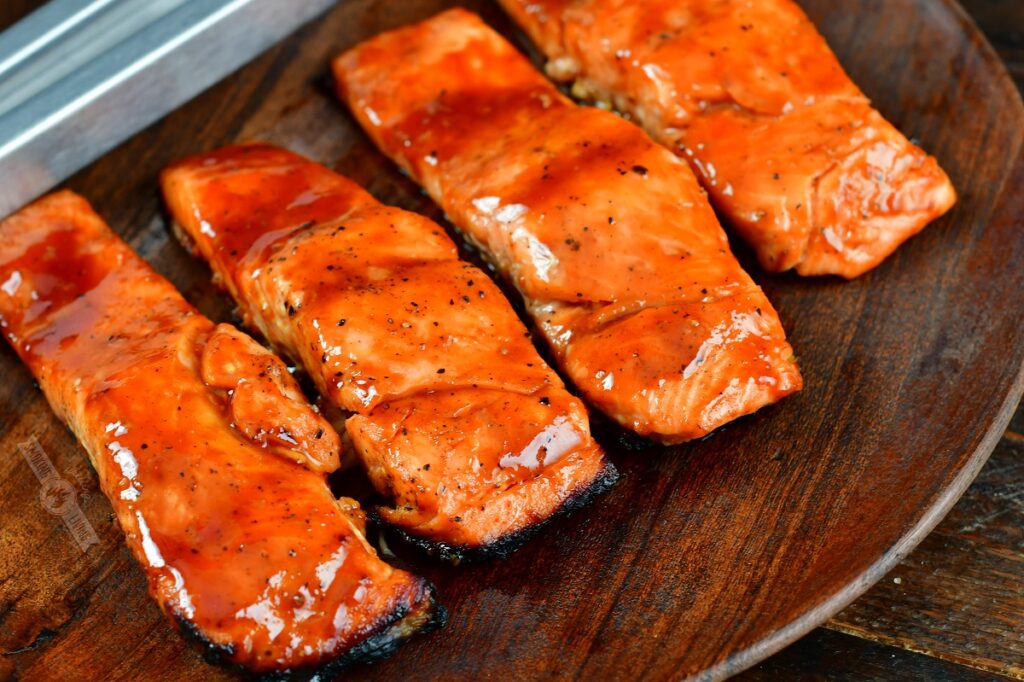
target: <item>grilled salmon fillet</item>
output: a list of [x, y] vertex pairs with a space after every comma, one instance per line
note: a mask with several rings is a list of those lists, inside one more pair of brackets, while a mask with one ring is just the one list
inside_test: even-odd
[[346, 432], [377, 490], [392, 504], [378, 510], [380, 517], [419, 544], [448, 558], [503, 554], [514, 548], [541, 524], [560, 511], [579, 504], [614, 481], [617, 474], [591, 436], [587, 412], [532, 347], [529, 334], [499, 290], [476, 266], [458, 260], [456, 248], [440, 226], [417, 214], [382, 205], [351, 181], [299, 155], [264, 144], [225, 148], [178, 162], [162, 175], [164, 194], [177, 222], [238, 303], [248, 321], [305, 367], [324, 397], [347, 413]]
[[801, 275], [833, 274], [853, 278], [875, 267], [901, 244], [954, 206], [957, 194], [940, 166], [881, 116], [843, 70], [829, 46], [795, 2], [785, 0], [499, 0], [548, 57], [547, 73], [558, 81], [575, 81], [574, 95], [620, 109], [641, 124], [651, 136], [690, 162], [716, 207], [754, 249], [763, 267], [771, 272], [794, 269]]
[[405, 637], [433, 623], [438, 612], [428, 582], [383, 563], [362, 535], [362, 515], [355, 501], [334, 499], [323, 473], [338, 466], [339, 435], [307, 402], [279, 358], [230, 325], [217, 325], [202, 316], [110, 230], [81, 197], [66, 191], [45, 197], [0, 223], [0, 325], [7, 340], [30, 368], [57, 415], [66, 422], [84, 446], [156, 601], [185, 634], [197, 640], [215, 657], [257, 673], [331, 666], [386, 653]]
[[627, 428], [668, 444], [701, 437], [719, 426], [800, 389], [802, 380], [774, 308], [736, 261], [711, 208], [688, 166], [631, 124], [604, 110], [576, 106], [557, 91], [522, 55], [472, 13], [455, 8], [425, 22], [376, 36], [333, 60], [339, 94], [378, 146], [423, 185], [467, 236], [481, 248], [518, 290], [561, 366], [589, 401]]

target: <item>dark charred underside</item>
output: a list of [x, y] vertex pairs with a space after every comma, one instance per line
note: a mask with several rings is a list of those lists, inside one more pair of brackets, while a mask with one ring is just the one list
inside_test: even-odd
[[237, 672], [244, 678], [264, 681], [289, 680], [307, 680], [317, 677], [331, 678], [350, 666], [357, 664], [371, 664], [390, 656], [413, 635], [428, 633], [443, 627], [447, 622], [447, 609], [437, 602], [434, 586], [427, 584], [425, 597], [420, 608], [412, 609], [404, 605], [398, 608], [379, 624], [375, 631], [353, 647], [320, 665], [292, 668], [256, 673], [233, 661], [234, 645], [220, 645], [212, 642], [192, 623], [176, 613], [173, 617], [183, 637], [198, 650], [208, 662], [226, 666]]
[[619, 480], [619, 473], [611, 461], [606, 461], [603, 470], [586, 486], [572, 494], [554, 514], [531, 525], [512, 532], [485, 545], [468, 547], [452, 545], [417, 536], [395, 526], [382, 521], [376, 512], [370, 511], [371, 517], [378, 525], [397, 536], [404, 542], [431, 556], [455, 564], [461, 563], [505, 558], [518, 549], [552, 521], [587, 505], [597, 496], [611, 488]]

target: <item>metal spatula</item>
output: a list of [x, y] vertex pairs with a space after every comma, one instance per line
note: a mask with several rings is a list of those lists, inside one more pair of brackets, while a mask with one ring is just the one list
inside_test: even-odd
[[0, 218], [8, 214], [56, 184], [148, 124], [190, 99], [334, 4], [334, 0], [53, 0], [0, 35]]

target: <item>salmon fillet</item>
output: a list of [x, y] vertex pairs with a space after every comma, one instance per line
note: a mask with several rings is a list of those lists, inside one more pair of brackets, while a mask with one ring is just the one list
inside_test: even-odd
[[548, 56], [547, 72], [558, 81], [574, 82], [573, 95], [615, 107], [635, 119], [652, 137], [690, 162], [716, 207], [754, 249], [763, 267], [771, 272], [794, 269], [801, 275], [835, 274], [851, 279], [875, 267], [903, 243], [953, 206], [957, 194], [936, 160], [913, 144], [879, 114], [843, 70], [827, 43], [793, 0], [502, 0], [502, 4]]
[[433, 588], [424, 580], [383, 563], [363, 536], [361, 511], [353, 500], [335, 500], [323, 473], [338, 466], [339, 436], [308, 403], [278, 358], [230, 325], [216, 325], [196, 311], [103, 223], [84, 199], [70, 192], [58, 192], [29, 206], [0, 223], [0, 322], [5, 337], [34, 374], [54, 411], [66, 422], [84, 446], [156, 601], [183, 633], [200, 642], [211, 656], [258, 673], [327, 666], [332, 669], [357, 659], [382, 655], [444, 614], [433, 604]]
[[473, 14], [456, 8], [423, 23], [378, 35], [336, 58], [333, 65], [340, 95], [378, 146], [427, 190], [456, 224], [521, 292], [528, 310], [564, 370], [589, 401], [624, 426], [667, 444], [696, 438], [801, 388], [801, 377], [775, 310], [734, 258], [713, 212], [689, 167], [634, 126], [609, 112], [573, 105], [504, 40]]
[[162, 174], [164, 193], [175, 219], [240, 306], [247, 320], [304, 366], [325, 398], [348, 414], [345, 430], [377, 491], [392, 504], [378, 509], [379, 517], [425, 547], [447, 558], [505, 554], [558, 512], [579, 505], [614, 481], [615, 471], [591, 436], [587, 412], [533, 348], [527, 331], [497, 287], [476, 266], [458, 260], [456, 248], [440, 226], [419, 215], [380, 204], [351, 181], [296, 154], [263, 144], [224, 148], [178, 162]]

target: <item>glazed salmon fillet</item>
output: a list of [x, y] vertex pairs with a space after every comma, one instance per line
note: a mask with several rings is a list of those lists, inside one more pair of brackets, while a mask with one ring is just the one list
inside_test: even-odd
[[957, 195], [938, 162], [912, 143], [881, 116], [843, 70], [832, 51], [799, 6], [788, 0], [499, 0], [548, 57], [547, 72], [558, 81], [575, 82], [574, 95], [620, 109], [641, 124], [651, 136], [690, 162], [716, 207], [754, 249], [763, 267], [771, 272], [794, 269], [801, 275], [839, 275], [851, 279], [875, 267], [903, 243], [953, 206]]
[[801, 389], [801, 377], [775, 310], [734, 258], [709, 203], [686, 164], [648, 138], [640, 129], [609, 112], [575, 105], [558, 92], [523, 56], [473, 14], [456, 8], [423, 23], [378, 35], [336, 58], [333, 65], [340, 96], [381, 149], [417, 180], [523, 295], [528, 310], [564, 370], [589, 401], [628, 429], [668, 444], [697, 438], [728, 422]]
[[590, 435], [588, 414], [533, 348], [527, 331], [497, 287], [476, 266], [458, 260], [455, 246], [440, 226], [417, 214], [382, 205], [354, 183], [320, 165], [285, 150], [260, 144], [226, 148], [184, 160], [163, 172], [163, 190], [175, 220], [238, 303], [248, 321], [305, 367], [324, 397], [347, 414], [346, 431], [375, 488], [392, 506], [377, 509], [381, 518], [419, 544], [448, 558], [505, 554], [558, 512], [581, 504], [613, 482], [618, 474]]
[[133, 553], [147, 576], [150, 591], [168, 617], [187, 635], [207, 648], [207, 654], [257, 673], [330, 667], [386, 653], [405, 637], [435, 622], [439, 612], [427, 581], [383, 563], [364, 538], [362, 514], [355, 501], [333, 497], [323, 473], [337, 467], [340, 439], [329, 423], [308, 404], [281, 360], [235, 328], [205, 319], [106, 226], [84, 199], [68, 191], [47, 196], [0, 223], [0, 325], [6, 338], [33, 373], [56, 414], [68, 424], [86, 450]]

